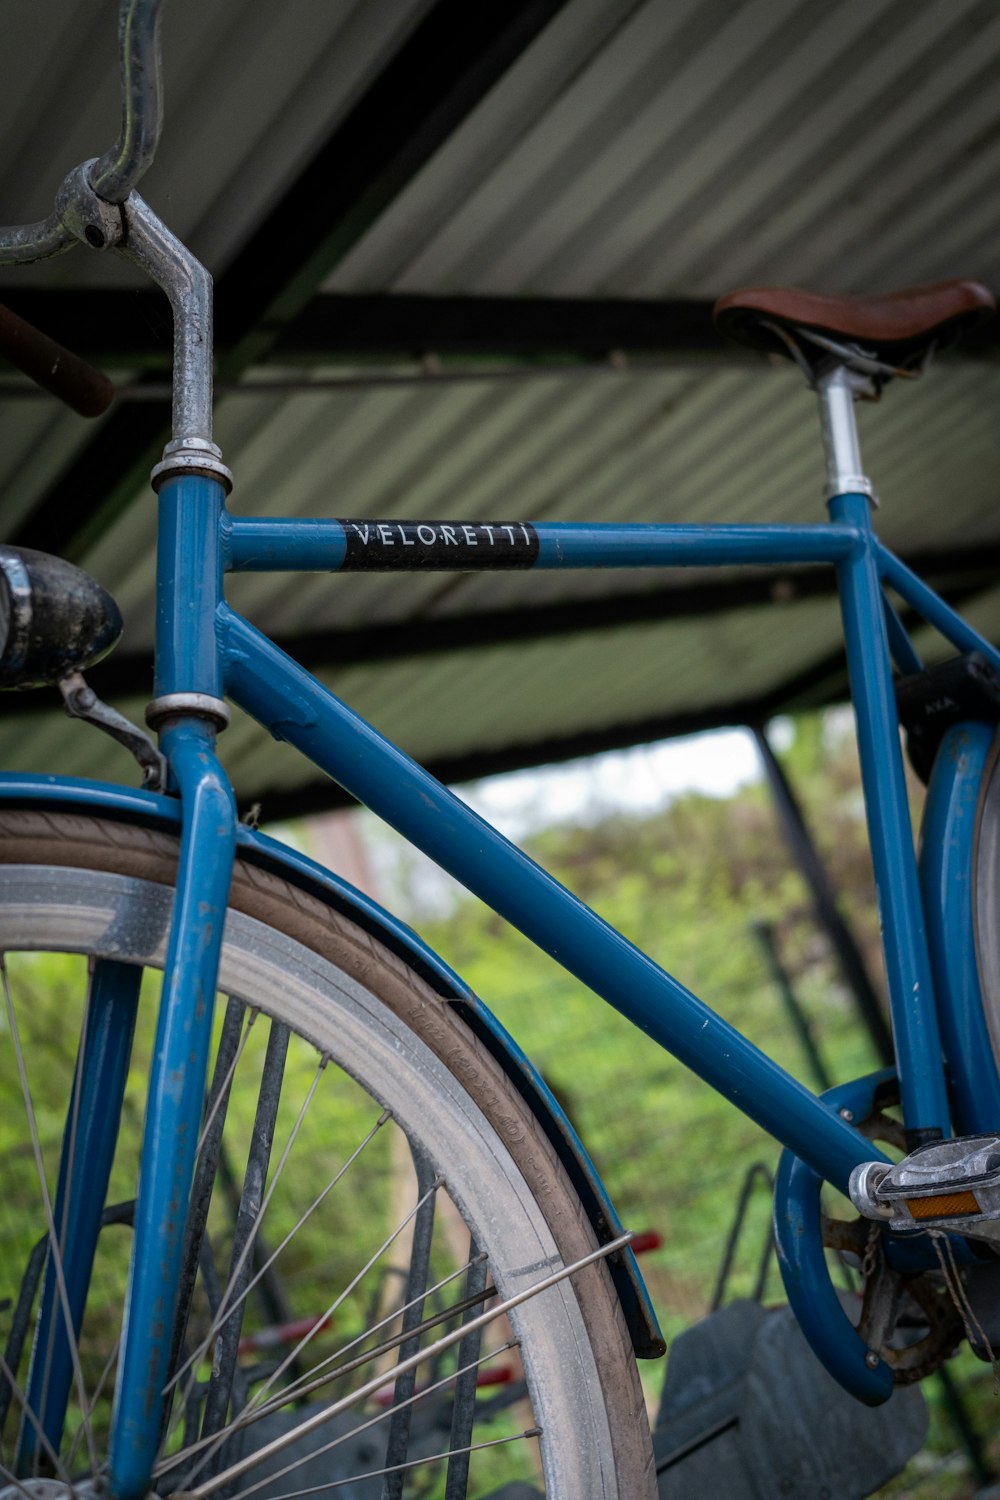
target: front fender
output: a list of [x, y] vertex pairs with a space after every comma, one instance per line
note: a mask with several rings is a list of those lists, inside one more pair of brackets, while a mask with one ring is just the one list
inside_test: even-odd
[[[438, 955], [411, 929], [343, 879], [268, 835], [240, 824], [237, 837], [238, 855], [278, 874], [349, 917], [412, 966], [431, 987], [451, 1001], [456, 1012], [491, 1053], [529, 1107], [538, 1126], [554, 1148], [577, 1193], [599, 1243], [605, 1244], [623, 1232], [611, 1200], [573, 1125], [534, 1066], [493, 1014]], [[179, 804], [172, 798], [110, 784], [77, 779], [13, 773], [0, 775], [0, 800], [8, 805], [57, 807], [170, 829], [179, 828]], [[660, 1357], [666, 1349], [634, 1252], [628, 1249], [608, 1257], [609, 1270], [618, 1293], [636, 1356], [646, 1358]]]

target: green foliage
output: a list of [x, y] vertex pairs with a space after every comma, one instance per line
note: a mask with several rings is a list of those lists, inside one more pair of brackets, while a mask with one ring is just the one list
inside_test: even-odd
[[[641, 1263], [668, 1341], [709, 1310], [742, 1181], [754, 1161], [776, 1166], [778, 1148], [759, 1129], [474, 899], [465, 897], [447, 917], [420, 924], [425, 937], [483, 997], [543, 1072], [590, 1150], [626, 1226], [660, 1231], [664, 1244]], [[653, 816], [611, 815], [585, 826], [551, 826], [526, 840], [529, 854], [807, 1086], [816, 1089], [807, 1055], [787, 1019], [754, 928], [764, 921], [833, 1080], [857, 1077], [880, 1065], [824, 933], [818, 927], [808, 887], [791, 860], [764, 784], [755, 784], [724, 800], [686, 794]], [[845, 719], [798, 719], [785, 764], [842, 907], [877, 986], [884, 989], [875, 898], [853, 738]], [[757, 1180], [724, 1298], [753, 1294], [770, 1232], [770, 1201]], [[934, 1451], [955, 1449], [955, 1433], [932, 1398], [934, 1435], [922, 1468], [937, 1473]], [[764, 1288], [765, 1301], [784, 1300], [773, 1261]], [[968, 1494], [968, 1475], [960, 1459], [948, 1495]], [[945, 1494], [903, 1479], [892, 1494]], [[964, 1379], [984, 1384], [981, 1365], [966, 1357]], [[663, 1374], [646, 1368], [652, 1398]]]
[[[664, 1243], [641, 1263], [668, 1341], [707, 1312], [712, 1300], [742, 1181], [755, 1161], [774, 1169], [778, 1150], [765, 1134], [471, 897], [442, 902], [450, 911], [420, 920], [423, 935], [483, 997], [542, 1070], [594, 1157], [625, 1224], [660, 1232]], [[765, 922], [829, 1071], [836, 1080], [854, 1077], [878, 1065], [824, 935], [817, 926], [808, 889], [790, 860], [765, 789], [758, 783], [725, 800], [687, 794], [652, 816], [607, 814], [584, 826], [543, 827], [526, 842], [530, 853], [628, 937], [811, 1088], [810, 1064], [776, 989], [755, 927]], [[881, 983], [876, 912], [853, 742], [838, 720], [799, 720], [785, 761], [841, 903], [877, 983]], [[324, 1075], [300, 1127], [295, 1115], [317, 1072], [315, 1050], [294, 1044], [289, 1055], [272, 1172], [283, 1142], [297, 1129], [295, 1163], [265, 1220], [267, 1244], [277, 1246], [376, 1121], [372, 1103], [334, 1068]], [[350, 1215], [307, 1219], [281, 1258], [281, 1278], [294, 1299], [317, 1311], [360, 1271], [388, 1231], [388, 1213], [411, 1188], [384, 1134], [366, 1148], [363, 1169], [346, 1168]], [[75, 1033], [66, 1023], [86, 985], [83, 961], [55, 954], [21, 959], [15, 977], [21, 1008], [30, 1019], [29, 1067], [42, 1147], [52, 1183], [71, 1087]], [[0, 1099], [0, 1143], [5, 1175], [0, 1220], [1, 1297], [14, 1297], [39, 1224], [23, 1208], [38, 1192], [33, 1159], [14, 1143], [13, 1106], [20, 1094], [5, 1020], [0, 1018]], [[110, 1196], [116, 1202], [134, 1193], [157, 982], [153, 977], [145, 991]], [[112, 1343], [131, 1236], [118, 1229], [102, 1237], [96, 1274], [100, 1288], [83, 1349], [88, 1385], [98, 1377], [97, 1352]], [[941, 1468], [941, 1456], [957, 1446], [945, 1418], [935, 1406], [935, 1436], [919, 1463], [885, 1493], [915, 1498], [969, 1495], [967, 1470]], [[770, 1201], [759, 1180], [740, 1235], [725, 1298], [754, 1294], [769, 1241]], [[246, 1048], [229, 1109], [233, 1135], [245, 1139], [250, 1131], [267, 1032], [262, 1022]], [[955, 1373], [974, 1394], [981, 1429], [994, 1420], [983, 1369], [966, 1354]], [[221, 1264], [226, 1261], [234, 1211], [223, 1199], [209, 1226]], [[333, 1337], [340, 1346], [360, 1332], [363, 1306], [338, 1309]], [[773, 1262], [766, 1267], [765, 1301], [783, 1297]], [[484, 1452], [475, 1458], [483, 1485], [496, 1458]], [[663, 1369], [646, 1369], [653, 1408]], [[419, 869], [406, 861], [397, 868], [419, 885]], [[242, 1177], [244, 1160], [231, 1161], [234, 1179]], [[510, 1412], [491, 1431], [501, 1437]]]
[[[673, 1334], [707, 1308], [742, 1171], [758, 1157], [773, 1165], [777, 1152], [767, 1136], [660, 1050], [645, 1043], [633, 1028], [480, 904], [467, 897], [448, 918], [424, 925], [424, 934], [483, 997], [545, 1073], [597, 1160], [626, 1224], [661, 1230], [667, 1244], [645, 1264], [667, 1332]], [[768, 922], [801, 1004], [813, 1022], [834, 1076], [845, 1078], [869, 1070], [876, 1062], [822, 934], [816, 929], [809, 893], [788, 855], [763, 786], [757, 784], [726, 800], [688, 794], [653, 816], [614, 815], [586, 827], [547, 827], [528, 840], [528, 850], [539, 862], [781, 1064], [809, 1084], [808, 1065], [773, 987], [753, 924]], [[852, 905], [868, 951], [876, 941], [870, 873], [859, 840], [857, 793], [848, 745], [810, 724], [796, 736], [792, 755], [807, 784], [822, 770], [833, 773], [835, 796], [826, 803], [825, 841], [836, 851], [839, 872], [850, 871]], [[756, 1256], [750, 1254], [748, 1271], [738, 1272], [734, 1290], [750, 1289]]]

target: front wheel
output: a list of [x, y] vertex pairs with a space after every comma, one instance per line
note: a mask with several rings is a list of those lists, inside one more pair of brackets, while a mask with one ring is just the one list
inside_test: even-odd
[[[306, 1492], [353, 1500], [539, 1494], [564, 1500], [629, 1500], [656, 1495], [648, 1428], [632, 1352], [605, 1266], [591, 1264], [397, 1379], [395, 1367], [490, 1306], [589, 1254], [596, 1244], [571, 1186], [520, 1097], [447, 1003], [395, 955], [314, 895], [240, 859], [227, 918], [207, 1098], [186, 1238], [171, 1380], [151, 1418], [161, 1435], [152, 1491], [269, 1499]], [[68, 814], [13, 810], [0, 812], [0, 946], [5, 954], [0, 1022], [0, 1124], [3, 1474], [11, 1485], [46, 1476], [63, 1493], [108, 1485], [107, 1462], [144, 1097], [177, 857], [176, 839], [146, 828]], [[121, 1039], [120, 1007], [135, 1010], [134, 1038], [121, 1066], [122, 1104], [83, 1108], [86, 1057], [108, 1004], [106, 1030]], [[95, 1245], [92, 1267], [66, 1181], [88, 1182], [75, 1153], [107, 1128], [104, 1112], [120, 1120], [107, 1189], [91, 1187]]]

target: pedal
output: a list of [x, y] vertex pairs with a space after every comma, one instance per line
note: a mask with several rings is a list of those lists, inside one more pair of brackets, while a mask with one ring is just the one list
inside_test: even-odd
[[894, 1233], [914, 1233], [936, 1228], [955, 1232], [1000, 1246], [1000, 1135], [981, 1135], [927, 1143], [894, 1165], [872, 1161], [855, 1168], [848, 1187], [853, 1204], [864, 1217], [885, 1222]]

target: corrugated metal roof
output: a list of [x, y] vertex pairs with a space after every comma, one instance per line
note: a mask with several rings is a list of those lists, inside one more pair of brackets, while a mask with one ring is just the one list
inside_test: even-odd
[[996, 195], [999, 17], [995, 6], [973, 0], [844, 0], [821, 8], [798, 0], [753, 0], [740, 4], [691, 0], [678, 4], [570, 6], [330, 278], [330, 287], [615, 296], [717, 295], [739, 284], [788, 280], [829, 290], [867, 291], [967, 272], [995, 281], [999, 265]]
[[[964, 273], [1000, 284], [1000, 15], [991, 0], [841, 0], [821, 8], [803, 0], [566, 1], [344, 252], [324, 280], [327, 292], [708, 299], [738, 283], [791, 281], [858, 293]], [[352, 363], [344, 356], [247, 370], [243, 381], [297, 381], [289, 393], [223, 394], [218, 405], [217, 435], [238, 478], [233, 507], [250, 514], [697, 521], [804, 520], [822, 517], [820, 443], [810, 396], [788, 367], [689, 360], [601, 373], [514, 371], [501, 361], [493, 379], [441, 382], [397, 353], [393, 364]], [[360, 707], [432, 761], [668, 718], [768, 694], [836, 649], [835, 615], [827, 600], [798, 600], [771, 615], [754, 610], [440, 653], [425, 660], [354, 661], [331, 677]], [[433, 10], [432, 0], [292, 1], [283, 7], [170, 0], [164, 25], [168, 112], [160, 157], [142, 192], [218, 273], [225, 270], [285, 189]], [[878, 522], [888, 543], [904, 553], [997, 545], [1000, 367], [986, 360], [951, 360], [862, 414], [866, 459], [883, 501]], [[11, 83], [0, 95], [0, 215], [40, 215], [61, 172], [114, 135], [113, 5], [67, 4], [51, 32], [27, 3], [10, 29]], [[457, 646], [485, 611], [527, 611], [562, 601], [592, 602], [690, 584], [691, 578], [612, 573], [411, 578], [236, 578], [234, 602], [282, 639], [428, 620], [453, 620]], [[87, 445], [91, 431], [45, 401], [0, 401], [0, 473], [6, 534], [11, 535]], [[82, 559], [120, 599], [133, 654], [151, 645], [151, 495], [142, 486]], [[56, 747], [66, 770], [101, 765], [103, 751], [82, 746], [89, 734], [40, 715], [0, 734], [4, 760], [27, 744], [34, 764]], [[4, 271], [7, 286], [130, 285], [123, 262], [75, 252], [28, 272]], [[241, 727], [227, 736], [247, 793], [307, 774]], [[1000, 600], [990, 594], [973, 605], [985, 631], [1000, 638]], [[372, 387], [349, 379], [397, 371], [407, 382]], [[339, 391], [302, 387], [336, 377], [348, 383]]]

